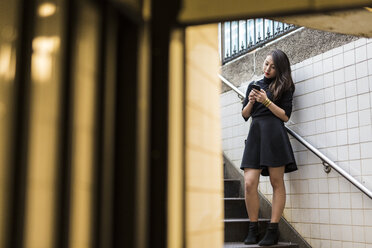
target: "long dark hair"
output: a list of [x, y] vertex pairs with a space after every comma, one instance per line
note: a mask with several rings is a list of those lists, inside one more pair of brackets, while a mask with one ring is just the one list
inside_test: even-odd
[[278, 49], [276, 49], [271, 51], [268, 55], [271, 55], [275, 66], [276, 72], [276, 76], [274, 82], [270, 85], [269, 89], [273, 95], [273, 99], [274, 101], [280, 99], [280, 98], [284, 92], [290, 90], [294, 93], [295, 87], [291, 74], [291, 69], [289, 60], [286, 54], [282, 51]]

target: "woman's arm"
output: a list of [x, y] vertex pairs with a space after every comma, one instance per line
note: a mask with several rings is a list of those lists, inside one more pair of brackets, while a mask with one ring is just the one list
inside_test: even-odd
[[247, 105], [243, 108], [242, 112], [242, 116], [246, 119], [248, 119], [250, 117], [253, 106], [254, 102], [253, 104], [250, 100]]
[[[290, 118], [286, 115], [285, 110], [276, 105], [275, 103], [271, 102], [268, 108], [273, 114], [279, 118], [284, 122], [287, 122], [289, 119]], [[255, 93], [254, 94], [256, 101], [263, 103], [267, 98], [266, 92], [262, 89], [259, 91], [254, 89], [251, 91]]]
[[242, 115], [246, 120], [250, 117], [253, 106], [256, 100], [254, 96], [256, 94], [252, 91], [251, 91], [248, 97], [249, 100], [247, 104], [243, 109], [242, 111]]
[[287, 122], [289, 119], [287, 115], [286, 115], [284, 110], [275, 104], [276, 103], [271, 102], [271, 103], [268, 107], [268, 108], [273, 114], [279, 118], [284, 122]]

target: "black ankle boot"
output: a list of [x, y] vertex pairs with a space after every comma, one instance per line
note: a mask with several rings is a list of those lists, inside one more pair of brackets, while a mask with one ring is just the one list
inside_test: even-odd
[[258, 242], [258, 234], [259, 236], [258, 229], [258, 222], [250, 222], [249, 225], [248, 235], [244, 241], [245, 244], [257, 244]]
[[260, 246], [269, 246], [277, 244], [279, 239], [278, 223], [269, 223], [266, 233], [264, 237], [258, 244]]

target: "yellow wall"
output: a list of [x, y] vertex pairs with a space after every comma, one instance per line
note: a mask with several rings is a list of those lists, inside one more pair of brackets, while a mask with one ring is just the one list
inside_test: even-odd
[[186, 28], [186, 63], [185, 67], [186, 81], [186, 138], [186, 206], [186, 239], [187, 247], [222, 247], [224, 230], [223, 219], [223, 171], [220, 118], [220, 105], [219, 101], [220, 83], [217, 77], [220, 67], [218, 53], [218, 27], [216, 23], [212, 25], [195, 26]]

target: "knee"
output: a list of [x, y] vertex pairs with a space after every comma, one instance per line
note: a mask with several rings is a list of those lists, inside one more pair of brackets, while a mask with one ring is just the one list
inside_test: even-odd
[[274, 190], [275, 189], [284, 188], [284, 180], [281, 178], [270, 178], [270, 182]]
[[256, 182], [253, 180], [246, 180], [245, 183], [245, 192], [247, 192], [248, 193], [257, 191], [257, 186], [258, 188], [257, 182]]

